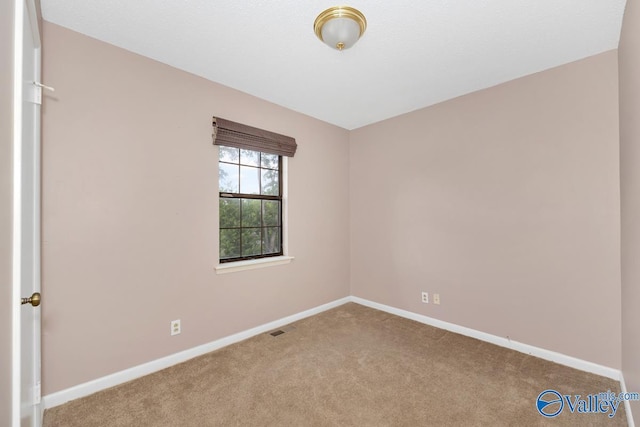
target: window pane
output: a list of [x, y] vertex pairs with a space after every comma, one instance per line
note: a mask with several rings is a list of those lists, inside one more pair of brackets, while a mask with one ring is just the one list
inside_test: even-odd
[[237, 193], [251, 195], [244, 198], [219, 197], [219, 208], [220, 260], [226, 262], [257, 257], [278, 255], [282, 253], [282, 200], [265, 200], [262, 196], [280, 196], [280, 167], [281, 157], [273, 154], [267, 154], [257, 151], [219, 146], [219, 193]]
[[260, 166], [260, 152], [242, 149], [240, 152], [240, 164], [244, 165], [255, 166]]
[[239, 192], [239, 166], [228, 164], [223, 163], [219, 163], [219, 191], [222, 192], [236, 193]]
[[225, 162], [233, 163], [237, 164], [239, 159], [239, 149], [230, 147], [220, 146], [219, 149], [219, 160]]
[[242, 227], [261, 227], [261, 200], [242, 199]]
[[278, 155], [262, 153], [261, 164], [262, 168], [276, 169], [277, 171], [279, 163], [278, 160]]
[[241, 256], [240, 249], [240, 235], [241, 237], [240, 229], [220, 229], [220, 257], [221, 259], [238, 257]]
[[259, 173], [260, 169], [252, 167], [242, 166], [241, 165], [240, 170], [241, 177], [240, 178], [240, 192], [246, 194], [259, 194]]
[[261, 228], [251, 228], [247, 229], [242, 229], [242, 256], [252, 256], [261, 254]]
[[222, 198], [219, 202], [219, 208], [220, 228], [240, 227], [240, 199], [226, 199]]
[[263, 226], [280, 226], [280, 201], [272, 201], [262, 200], [263, 216]]
[[261, 170], [262, 178], [261, 182], [262, 188], [261, 194], [266, 195], [279, 196], [279, 190], [278, 171], [274, 170], [263, 169]]
[[280, 253], [280, 227], [269, 227], [264, 229], [263, 244], [263, 249], [265, 254], [270, 253]]

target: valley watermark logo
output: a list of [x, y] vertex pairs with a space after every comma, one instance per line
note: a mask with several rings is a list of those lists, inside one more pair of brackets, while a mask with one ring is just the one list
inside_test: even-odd
[[621, 393], [617, 394], [610, 391], [586, 395], [583, 399], [582, 395], [563, 395], [557, 391], [552, 389], [548, 389], [539, 394], [536, 401], [536, 408], [541, 415], [548, 418], [552, 418], [557, 416], [562, 413], [565, 408], [568, 408], [571, 413], [590, 414], [608, 414], [608, 418], [613, 418], [616, 414], [621, 403], [628, 400], [638, 401], [640, 398], [640, 393]]
[[546, 417], [554, 417], [560, 414], [564, 408], [564, 403], [563, 398], [561, 394], [554, 390], [545, 390], [538, 396], [537, 401], [537, 409], [540, 414]]

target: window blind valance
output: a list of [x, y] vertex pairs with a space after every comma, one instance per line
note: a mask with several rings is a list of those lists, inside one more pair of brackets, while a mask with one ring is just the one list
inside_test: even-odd
[[278, 134], [221, 118], [213, 117], [213, 141], [214, 145], [221, 145], [285, 156], [293, 157], [296, 151], [297, 145], [294, 138]]

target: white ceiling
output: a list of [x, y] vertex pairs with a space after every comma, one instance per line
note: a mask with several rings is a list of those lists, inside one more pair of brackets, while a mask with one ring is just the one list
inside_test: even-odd
[[618, 47], [625, 0], [352, 0], [349, 4], [365, 14], [369, 25], [362, 39], [351, 49], [341, 52], [328, 48], [316, 38], [312, 27], [316, 16], [325, 9], [343, 2], [327, 0], [41, 0], [43, 19], [54, 23], [341, 127], [353, 129], [523, 76], [606, 51]]

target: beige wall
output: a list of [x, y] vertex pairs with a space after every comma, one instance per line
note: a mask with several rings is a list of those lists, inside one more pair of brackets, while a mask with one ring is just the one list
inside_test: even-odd
[[[615, 368], [620, 368], [620, 267], [617, 51], [611, 52], [549, 70], [353, 131], [350, 136], [351, 284], [353, 295]], [[421, 304], [420, 294], [422, 290], [441, 294], [441, 306]]]
[[[44, 26], [44, 80], [57, 90], [45, 100], [43, 112], [43, 292], [48, 297], [43, 309], [43, 394], [48, 394], [272, 321], [349, 295], [348, 131], [318, 121], [46, 22]], [[299, 152], [289, 162], [289, 253], [297, 258], [288, 265], [216, 276], [217, 256], [217, 151], [211, 140], [211, 117], [215, 115], [296, 137]], [[182, 319], [182, 335], [169, 337], [169, 321]]]
[[[628, 1], [626, 8], [619, 50], [620, 118], [621, 195], [622, 239], [622, 366], [627, 390], [635, 392], [640, 390], [640, 309], [640, 247], [640, 6], [637, 1]], [[640, 422], [640, 402], [631, 402], [635, 422]]]
[[0, 65], [0, 425], [11, 425], [11, 372], [12, 301], [12, 268], [11, 264], [12, 232], [12, 162], [13, 114], [12, 110], [13, 100], [13, 22], [14, 6], [12, 1], [1, 1], [0, 6]]

